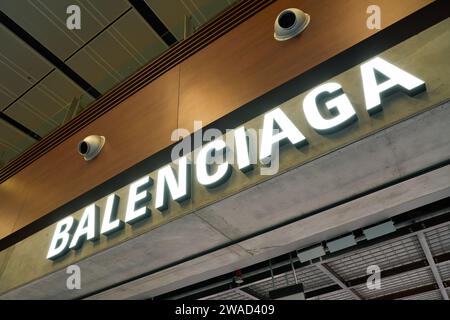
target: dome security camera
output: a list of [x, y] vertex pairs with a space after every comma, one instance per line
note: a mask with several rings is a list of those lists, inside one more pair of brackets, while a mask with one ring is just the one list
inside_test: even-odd
[[310, 21], [310, 16], [299, 9], [295, 8], [290, 8], [284, 10], [276, 17], [274, 25], [274, 38], [278, 41], [283, 41], [288, 40], [296, 36], [306, 29]]
[[100, 152], [105, 143], [105, 138], [104, 136], [94, 135], [90, 135], [79, 142], [78, 147], [78, 153], [87, 161], [94, 159]]

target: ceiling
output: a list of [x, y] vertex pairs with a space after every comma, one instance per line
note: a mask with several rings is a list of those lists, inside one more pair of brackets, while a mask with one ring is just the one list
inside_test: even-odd
[[[68, 0], [1, 0], [0, 5], [0, 42], [9, 44], [0, 48], [0, 167], [5, 165], [54, 130], [71, 119], [97, 99], [157, 57], [171, 46], [187, 37], [233, 4], [236, 0]], [[81, 16], [81, 30], [69, 30], [66, 25], [66, 19], [70, 16], [66, 12], [68, 5], [79, 5]]]
[[[300, 262], [296, 255], [306, 249], [301, 249], [291, 254], [277, 257], [242, 270], [243, 283], [239, 285], [235, 283], [233, 275], [224, 275], [156, 298], [159, 299], [175, 299], [228, 300], [249, 300], [270, 299], [269, 291], [296, 284], [295, 279], [303, 285], [306, 300], [370, 300], [374, 299], [419, 300], [442, 300], [450, 295], [450, 197], [430, 205], [403, 214], [395, 219], [395, 231], [370, 240], [365, 239], [362, 233], [357, 230], [351, 232], [357, 240], [353, 245], [332, 254], [328, 249], [325, 255], [306, 261]], [[381, 269], [381, 287], [377, 289], [369, 289], [366, 283], [368, 278], [367, 266], [376, 265]], [[325, 241], [317, 245], [327, 246], [330, 241]]]

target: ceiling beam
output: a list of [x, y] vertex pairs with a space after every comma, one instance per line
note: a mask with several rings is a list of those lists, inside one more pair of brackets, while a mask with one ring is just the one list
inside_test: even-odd
[[396, 300], [412, 296], [419, 294], [428, 292], [433, 291], [437, 289], [437, 285], [435, 284], [431, 284], [423, 286], [414, 288], [390, 294], [383, 296], [378, 297], [372, 300]]
[[448, 294], [441, 277], [438, 269], [436, 265], [427, 241], [427, 240], [423, 231], [417, 233], [417, 236], [419, 240], [421, 246], [429, 265], [433, 274], [435, 280], [438, 286], [442, 296], [444, 300], [449, 300]]
[[259, 296], [249, 288], [239, 288], [235, 290], [237, 291], [241, 294], [247, 297], [251, 300], [262, 300], [262, 298], [261, 297], [257, 297]]
[[[435, 216], [426, 220], [417, 220], [422, 214], [437, 212], [444, 210], [448, 211], [450, 204], [450, 198], [447, 198], [410, 211], [402, 215], [414, 218], [413, 223], [404, 226], [392, 233], [369, 241], [365, 240], [350, 248], [332, 254], [328, 254], [322, 258], [321, 263], [334, 261], [351, 252], [357, 252], [369, 248], [375, 244], [384, 243], [407, 235], [411, 236], [415, 235], [420, 231], [426, 231], [434, 227], [439, 226], [450, 225], [450, 212]], [[205, 282], [203, 289], [200, 283], [196, 285], [195, 291], [187, 287], [179, 289], [176, 294], [168, 293], [157, 297], [160, 299], [184, 298], [197, 299], [212, 296], [218, 293], [234, 289], [235, 285], [232, 280], [232, 276], [222, 275], [217, 283], [210, 279]], [[242, 288], [266, 281], [271, 278], [269, 268], [264, 261], [258, 265], [265, 265], [253, 270], [244, 270], [244, 276], [245, 284], [240, 286]], [[429, 266], [427, 260], [425, 259], [381, 271], [381, 277], [384, 278], [393, 276], [418, 269]], [[307, 299], [320, 295], [342, 290], [335, 284], [305, 292]], [[291, 266], [286, 253], [286, 259], [273, 265], [274, 276], [277, 276], [290, 271]], [[367, 281], [367, 277], [363, 276], [358, 278], [351, 279], [345, 282], [348, 287], [352, 287], [363, 284]], [[450, 261], [450, 252], [434, 257], [438, 264]], [[296, 270], [312, 264], [310, 262], [300, 263], [297, 259], [294, 263]]]
[[4, 25], [10, 31], [32, 48], [64, 74], [81, 88], [95, 99], [99, 98], [102, 94], [99, 92], [77, 73], [67, 65], [52, 52], [38, 41], [30, 34], [9, 17], [5, 13], [0, 10], [0, 23]]
[[[429, 266], [427, 259], [421, 260], [395, 267], [390, 269], [381, 270], [381, 278], [385, 278], [400, 275], [412, 271], [421, 269]], [[189, 297], [189, 299], [195, 299], [199, 298], [203, 299], [207, 299], [217, 294], [235, 290], [237, 288], [224, 288], [231, 285], [225, 281], [223, 281], [223, 287], [217, 288], [214, 290], [211, 286], [212, 291], [206, 296], [201, 294], [202, 290], [201, 287], [197, 292], [201, 296], [193, 296], [192, 293], [188, 295], [183, 295], [171, 297], [172, 299], [176, 299]], [[305, 292], [306, 299], [310, 299], [318, 296], [327, 294], [342, 290], [341, 286], [337, 284], [334, 284], [324, 287]], [[437, 289], [437, 284], [431, 284], [420, 288], [427, 291], [422, 291], [406, 290], [398, 293], [398, 297], [403, 297]], [[363, 277], [351, 279], [345, 282], [345, 285], [350, 288], [366, 283], [368, 277], [364, 276]], [[434, 256], [433, 259], [438, 265], [450, 262], [450, 253], [445, 253], [445, 254]], [[249, 286], [266, 281], [271, 277], [265, 277], [255, 281], [250, 281], [239, 287], [240, 290], [250, 290], [253, 292]], [[277, 273], [277, 277], [281, 274]], [[443, 284], [447, 284], [445, 280]]]

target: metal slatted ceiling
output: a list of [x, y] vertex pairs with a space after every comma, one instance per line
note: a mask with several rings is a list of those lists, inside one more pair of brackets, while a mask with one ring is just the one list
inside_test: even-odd
[[285, 274], [283, 274], [275, 277], [274, 276], [274, 280], [272, 283], [272, 279], [265, 280], [253, 285], [252, 285], [248, 287], [261, 296], [266, 298], [268, 299], [269, 297], [268, 292], [274, 289], [275, 289], [287, 286], [290, 284], [289, 280], [287, 279]]
[[2, 120], [0, 120], [0, 166], [6, 162], [6, 161], [15, 157], [26, 149], [34, 143], [34, 140], [23, 133]]
[[432, 291], [419, 294], [407, 297], [398, 300], [442, 300], [442, 298], [441, 294], [439, 290], [434, 290], [436, 291]]
[[2, 25], [0, 25], [0, 42], [8, 45], [3, 45], [0, 51], [0, 111], [2, 111], [18, 97], [22, 94], [46, 74], [52, 70], [53, 66], [28, 46]]
[[[362, 277], [367, 277], [366, 271], [367, 265], [376, 264], [385, 272], [396, 267], [418, 261], [426, 260], [416, 234], [412, 233], [366, 247], [365, 247], [323, 260], [328, 266], [333, 266], [333, 270], [339, 278], [348, 277], [344, 280], [351, 280]], [[408, 291], [418, 288], [428, 287], [437, 288], [436, 281], [429, 266], [424, 266], [413, 270], [384, 276], [381, 280], [381, 289], [368, 289], [365, 283], [350, 288], [358, 293], [363, 299], [374, 299]], [[304, 284], [306, 293], [310, 292], [321, 287], [327, 291], [326, 287], [336, 286], [336, 284], [318, 270], [319, 269], [313, 264], [297, 269], [298, 280]], [[430, 228], [425, 231], [428, 243], [435, 257], [450, 253], [449, 239], [450, 235], [450, 222], [446, 224]], [[346, 290], [338, 290], [309, 298], [308, 300], [349, 300], [354, 299]], [[273, 290], [272, 279], [266, 279], [247, 286], [260, 296], [268, 299], [268, 291]], [[442, 296], [439, 290], [434, 289], [428, 292], [412, 294], [401, 299], [434, 300], [441, 300]], [[275, 277], [275, 288], [283, 287], [294, 283], [292, 272], [288, 272]], [[450, 261], [444, 261], [436, 265], [443, 281], [450, 281]], [[450, 293], [450, 289], [446, 290]]]
[[[333, 281], [324, 274], [315, 266], [311, 265], [298, 270], [297, 268], [296, 273], [298, 281], [302, 283], [304, 286], [305, 291], [309, 291], [323, 287], [333, 285]], [[268, 292], [274, 289], [272, 282], [272, 279], [265, 280], [248, 287], [262, 296], [268, 297]], [[275, 288], [279, 288], [295, 284], [295, 280], [294, 276], [292, 272], [288, 272], [283, 274], [275, 276], [274, 283], [275, 281]]]
[[113, 24], [107, 31], [102, 33], [67, 61], [68, 65], [102, 93], [104, 93], [122, 81], [165, 51], [168, 47], [135, 10], [131, 10]]
[[439, 227], [426, 232], [425, 234], [430, 247], [430, 249], [433, 255], [439, 255], [450, 251], [450, 225], [444, 225], [446, 226]]
[[[323, 273], [316, 266], [312, 265], [296, 270], [296, 274], [299, 282], [303, 283], [305, 290], [309, 291], [312, 290], [331, 285], [333, 284], [333, 281]], [[292, 284], [296, 283], [292, 273], [290, 273], [290, 283]]]
[[406, 290], [426, 285], [433, 284], [435, 281], [432, 274], [430, 269], [427, 267], [425, 268], [419, 269], [383, 279], [382, 280], [380, 289], [368, 289], [366, 284], [360, 285], [355, 287], [356, 291], [360, 294], [367, 299], [371, 299]]
[[334, 292], [322, 295], [317, 296], [313, 298], [307, 299], [308, 300], [354, 300], [353, 296], [352, 296], [345, 290], [339, 290]]
[[54, 129], [62, 124], [66, 113], [74, 97], [81, 97], [81, 106], [85, 106], [92, 102], [93, 98], [85, 94], [83, 90], [76, 85], [58, 70], [55, 70], [32, 89], [26, 93], [23, 97], [8, 108], [4, 113], [20, 123], [21, 123], [41, 136], [45, 136]]
[[165, 24], [178, 40], [182, 40], [184, 37], [184, 24], [185, 16], [190, 17], [194, 28], [197, 29], [216, 16], [226, 8], [238, 1], [236, 0], [216, 0], [212, 1], [206, 0], [144, 0], [150, 7], [154, 9], [155, 13]]
[[[66, 59], [88, 41], [99, 33], [102, 29], [132, 6], [125, 0], [44, 0], [2, 0], [0, 3], [0, 9], [42, 44], [62, 60]], [[81, 21], [81, 30], [72, 31], [66, 28], [66, 20], [68, 16], [66, 10], [69, 5], [79, 5], [82, 12]]]
[[344, 256], [344, 257], [327, 263], [330, 267], [346, 281], [361, 277], [366, 276], [366, 268], [371, 265], [375, 264], [379, 266], [381, 270], [394, 267], [424, 259], [424, 254], [420, 246], [419, 240], [415, 236], [373, 246], [364, 251]]
[[[5, 44], [0, 51], [0, 111], [2, 111], [18, 97], [30, 88], [41, 78], [54, 68], [44, 59], [27, 46], [23, 41], [19, 39], [2, 25], [0, 25], [0, 41]], [[32, 145], [36, 141], [21, 131], [0, 119], [0, 167], [20, 154]]]
[[[416, 234], [411, 234], [346, 253], [323, 261], [331, 267], [338, 277], [345, 278], [346, 281], [362, 277], [367, 277], [366, 268], [372, 264], [376, 264], [384, 271], [406, 264], [427, 259], [424, 255]], [[408, 290], [431, 285], [435, 285], [436, 281], [428, 265], [420, 268], [390, 276], [386, 276], [381, 279], [381, 289], [368, 289], [365, 283], [352, 287], [363, 299], [373, 299]], [[316, 289], [328, 287], [336, 284], [313, 264], [302, 267], [296, 270], [299, 282], [303, 283], [306, 294]], [[449, 239], [450, 235], [450, 224], [448, 224], [428, 229], [425, 233], [429, 244], [433, 252], [433, 256], [437, 256], [450, 253]], [[309, 298], [308, 300], [349, 300], [354, 299], [346, 290], [339, 290]], [[268, 298], [268, 292], [274, 289], [271, 279], [266, 279], [247, 286], [260, 296]], [[427, 292], [412, 295], [404, 299], [431, 300], [441, 300], [442, 296], [438, 289]], [[293, 272], [289, 272], [275, 276], [275, 288], [285, 287], [294, 283]], [[450, 261], [445, 261], [436, 265], [443, 281], [450, 280]]]
[[443, 263], [439, 265], [438, 264], [438, 269], [441, 276], [442, 280], [450, 280], [450, 261], [445, 262], [447, 263]]
[[[12, 28], [23, 37], [22, 29], [43, 46], [42, 56], [30, 46], [0, 24], [0, 40], [8, 45], [0, 48], [0, 111], [19, 124], [15, 129], [11, 129], [7, 123], [0, 119], [0, 126], [8, 126], [7, 131], [16, 130], [16, 134], [5, 134], [0, 137], [3, 141], [0, 145], [0, 167], [12, 160], [31, 146], [30, 139], [24, 132], [38, 138], [33, 132], [41, 136], [45, 136], [63, 123], [64, 119], [69, 120], [92, 102], [93, 98], [82, 89], [104, 93], [153, 60], [169, 47], [166, 44], [128, 0], [1, 0], [0, 10], [19, 27]], [[184, 27], [184, 16], [178, 14], [182, 8], [190, 8], [186, 12], [203, 24], [237, 1], [231, 0], [193, 0], [161, 1], [157, 0], [154, 6], [164, 11], [168, 30], [174, 30], [180, 26]], [[67, 15], [66, 10], [69, 5], [79, 5], [81, 12], [81, 30], [69, 30], [66, 26]], [[44, 49], [48, 49], [53, 57], [46, 59]], [[82, 99], [74, 104], [77, 108], [69, 107], [74, 99]], [[75, 74], [80, 78], [73, 81], [67, 77]], [[62, 67], [67, 69], [62, 75]]]
[[220, 294], [215, 295], [207, 299], [210, 300], [251, 300], [249, 296], [244, 294], [238, 290], [232, 290], [230, 291], [224, 292]]

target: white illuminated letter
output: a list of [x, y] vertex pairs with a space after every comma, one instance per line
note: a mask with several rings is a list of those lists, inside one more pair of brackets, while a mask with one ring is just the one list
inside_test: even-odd
[[225, 142], [222, 140], [214, 140], [202, 147], [198, 154], [196, 164], [196, 174], [198, 182], [203, 185], [207, 187], [213, 187], [218, 185], [222, 183], [230, 176], [231, 172], [231, 168], [230, 164], [226, 161], [217, 165], [217, 169], [215, 173], [211, 174], [208, 171], [210, 164], [209, 165], [210, 153], [217, 153], [225, 150], [226, 146]]
[[[356, 120], [356, 113], [346, 94], [341, 91], [342, 87], [337, 83], [326, 83], [316, 88], [306, 95], [303, 104], [303, 110], [308, 123], [315, 129], [320, 132], [327, 133], [336, 130]], [[328, 110], [337, 112], [337, 114], [331, 118], [327, 119], [323, 117], [319, 111], [317, 104], [318, 97], [324, 93], [332, 94], [341, 92], [341, 94], [326, 102], [325, 105]]]
[[[271, 157], [273, 145], [276, 143], [281, 142], [287, 138], [292, 144], [297, 145], [306, 142], [306, 138], [279, 107], [269, 112], [264, 115], [263, 131], [262, 133], [260, 153], [259, 157], [262, 162], [266, 162], [267, 159]], [[274, 125], [277, 124], [279, 128], [279, 132], [274, 135]]]
[[190, 178], [191, 172], [187, 157], [185, 156], [178, 159], [178, 179], [176, 178], [172, 168], [169, 164], [158, 171], [157, 178], [157, 183], [155, 204], [155, 208], [159, 210], [167, 210], [169, 194], [173, 200], [180, 202], [190, 197]]
[[[414, 95], [425, 90], [425, 82], [418, 78], [378, 57], [377, 57], [361, 65], [361, 70], [366, 106], [366, 108], [370, 114], [381, 111], [381, 96], [390, 94], [396, 90], [400, 89], [410, 95]], [[375, 70], [389, 79], [379, 84], [377, 80]]]
[[117, 214], [118, 206], [120, 198], [116, 194], [111, 194], [107, 199], [104, 216], [102, 222], [101, 233], [105, 235], [109, 235], [122, 228], [123, 228], [124, 224], [120, 219], [117, 219]]
[[72, 216], [68, 216], [57, 223], [53, 237], [47, 255], [47, 259], [54, 260], [59, 257], [66, 253], [69, 249], [68, 247], [70, 239], [71, 234], [76, 224], [74, 219]]
[[80, 248], [84, 241], [84, 240], [88, 240], [93, 241], [98, 240], [99, 234], [99, 209], [94, 203], [85, 209], [81, 218], [79, 222], [69, 247], [71, 249], [76, 249]]
[[150, 216], [150, 211], [147, 207], [145, 203], [146, 201], [150, 200], [151, 196], [147, 190], [140, 190], [150, 185], [153, 181], [147, 176], [146, 176], [131, 184], [129, 188], [129, 193], [126, 212], [125, 217], [125, 222], [131, 224], [149, 216]]
[[250, 149], [248, 145], [248, 141], [246, 132], [245, 127], [240, 127], [234, 130], [234, 135], [236, 150], [236, 158], [238, 167], [241, 171], [245, 172], [252, 169], [253, 167], [250, 157]]

